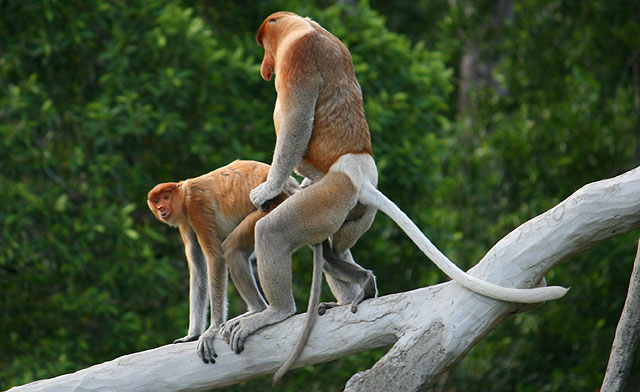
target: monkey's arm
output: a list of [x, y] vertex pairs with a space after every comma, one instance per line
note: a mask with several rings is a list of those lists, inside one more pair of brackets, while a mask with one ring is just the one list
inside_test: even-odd
[[312, 133], [316, 101], [320, 90], [321, 80], [319, 75], [307, 76], [302, 82], [297, 81], [294, 86], [285, 87], [283, 92], [279, 93], [278, 104], [277, 136], [274, 154], [267, 180], [251, 191], [250, 198], [254, 205], [263, 210], [268, 208], [267, 202], [278, 196], [282, 191], [291, 174], [304, 155]]
[[181, 224], [179, 227], [181, 236], [185, 247], [185, 252], [189, 268], [190, 278], [189, 303], [189, 327], [187, 336], [175, 340], [174, 343], [187, 342], [197, 340], [204, 331], [206, 327], [207, 305], [208, 300], [207, 275], [207, 270], [205, 258], [194, 231], [186, 224]]

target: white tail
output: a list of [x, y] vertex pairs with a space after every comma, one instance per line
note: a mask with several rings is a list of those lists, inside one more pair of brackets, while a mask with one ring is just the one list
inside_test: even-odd
[[537, 303], [562, 298], [569, 289], [557, 286], [524, 289], [503, 287], [469, 275], [458, 267], [433, 245], [430, 241], [399, 207], [378, 190], [369, 182], [365, 181], [361, 190], [360, 202], [374, 206], [391, 218], [408, 236], [426, 256], [434, 262], [444, 273], [464, 287], [476, 293], [492, 298], [504, 301], [523, 303]]

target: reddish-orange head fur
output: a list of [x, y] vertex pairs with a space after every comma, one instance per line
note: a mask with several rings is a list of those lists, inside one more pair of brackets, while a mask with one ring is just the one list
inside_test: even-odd
[[183, 213], [182, 209], [184, 196], [182, 187], [182, 183], [169, 182], [156, 185], [148, 194], [147, 203], [150, 209], [159, 221], [174, 226], [180, 225], [183, 218]]
[[280, 11], [271, 15], [264, 20], [259, 29], [256, 38], [258, 44], [264, 47], [265, 52], [260, 71], [263, 79], [270, 81], [276, 69], [277, 50], [280, 42], [291, 32], [304, 30], [310, 28], [309, 20], [290, 12]]

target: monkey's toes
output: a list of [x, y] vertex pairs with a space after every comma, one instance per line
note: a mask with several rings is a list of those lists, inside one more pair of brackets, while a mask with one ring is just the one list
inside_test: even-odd
[[231, 348], [236, 354], [240, 354], [244, 349], [244, 338], [240, 332], [240, 331], [236, 330], [232, 335], [230, 338], [230, 342]]
[[317, 309], [319, 315], [324, 315], [326, 312], [328, 310], [335, 307], [340, 306], [335, 302], [323, 302], [319, 304]]
[[189, 342], [194, 341], [199, 339], [200, 335], [187, 335], [187, 336], [180, 338], [177, 339], [173, 341], [173, 344]]
[[209, 363], [214, 364], [217, 357], [214, 347], [214, 338], [215, 334], [210, 336], [202, 336], [198, 341], [196, 349], [199, 356], [203, 361], [205, 363]]

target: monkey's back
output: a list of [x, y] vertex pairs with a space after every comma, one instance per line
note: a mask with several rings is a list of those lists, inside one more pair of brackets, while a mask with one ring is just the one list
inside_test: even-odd
[[312, 134], [304, 160], [309, 164], [322, 172], [327, 172], [331, 166], [340, 156], [350, 153], [362, 153], [371, 154], [371, 137], [365, 115], [361, 89], [354, 72], [351, 55], [346, 47], [336, 37], [313, 21], [315, 31], [307, 36], [309, 47], [309, 56], [314, 60], [324, 82], [317, 101]]
[[196, 203], [202, 208], [208, 209], [215, 214], [221, 234], [226, 235], [246, 216], [256, 209], [249, 197], [251, 190], [266, 180], [270, 166], [262, 162], [242, 160], [236, 160], [225, 166], [198, 177], [188, 180], [188, 192], [186, 196], [188, 203]]

